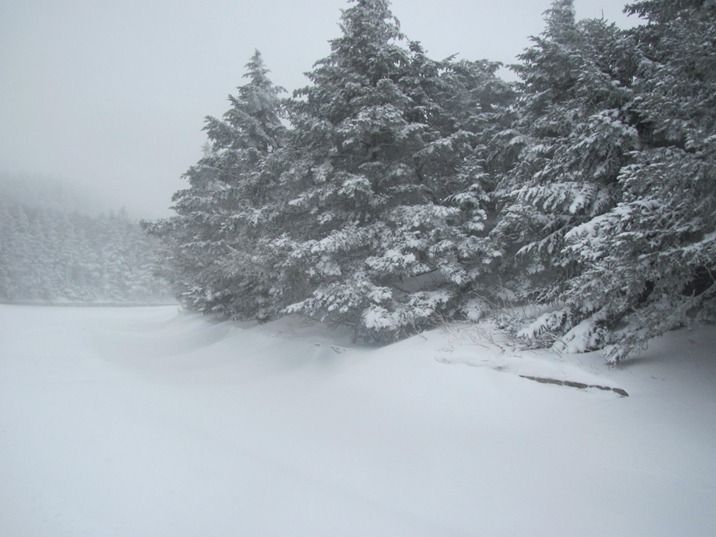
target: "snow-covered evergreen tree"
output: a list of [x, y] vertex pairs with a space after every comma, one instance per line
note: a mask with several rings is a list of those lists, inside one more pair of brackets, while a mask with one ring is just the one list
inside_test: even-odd
[[619, 197], [616, 177], [632, 150], [638, 146], [638, 135], [631, 123], [632, 82], [636, 65], [628, 37], [613, 25], [597, 20], [575, 22], [572, 0], [556, 0], [547, 14], [547, 28], [541, 36], [534, 39], [534, 45], [521, 56], [522, 63], [515, 68], [521, 79], [521, 94], [516, 120], [510, 128], [506, 145], [516, 149], [509, 157], [514, 161], [499, 181], [504, 196], [501, 220], [493, 235], [505, 250], [505, 258], [517, 260], [517, 274], [527, 292], [548, 300], [552, 297], [561, 276], [570, 269], [562, 254], [564, 236], [569, 230], [614, 206]]
[[650, 22], [633, 30], [641, 56], [634, 89], [636, 95], [634, 109], [641, 144], [617, 176], [622, 195], [618, 204], [608, 212], [572, 230], [567, 237], [567, 252], [581, 268], [579, 276], [569, 281], [564, 296], [582, 320], [604, 319], [615, 330], [609, 356], [616, 360], [644, 347], [651, 338], [701, 315], [713, 315], [716, 290], [714, 275], [716, 268], [716, 3], [712, 1], [672, 1], [655, 0], [638, 2], [627, 8]]
[[[622, 195], [616, 180], [620, 170], [629, 159], [631, 151], [639, 146], [638, 133], [633, 124], [633, 82], [636, 72], [637, 56], [631, 39], [615, 26], [602, 20], [576, 21], [572, 0], [555, 0], [546, 15], [546, 29], [521, 56], [521, 64], [514, 67], [520, 77], [520, 94], [511, 125], [496, 137], [503, 142], [502, 169], [497, 175], [501, 211], [499, 221], [491, 236], [502, 249], [505, 261], [504, 270], [508, 285], [520, 300], [559, 304], [564, 281], [573, 275], [577, 268], [565, 251], [565, 237], [571, 230], [614, 207]], [[533, 343], [544, 339], [549, 342], [571, 326], [572, 317], [561, 308], [521, 334]]]
[[[400, 45], [404, 38], [386, 0], [357, 0], [341, 15], [342, 36], [331, 41], [331, 55], [317, 62], [314, 70], [307, 75], [312, 84], [297, 92], [293, 105], [291, 138], [282, 157], [287, 165], [278, 179], [285, 198], [279, 212], [281, 221], [291, 222], [274, 237], [266, 237], [263, 244], [272, 257], [273, 294], [292, 311], [355, 327], [357, 334], [380, 340], [434, 321], [436, 315], [456, 315], [472, 278], [465, 266], [477, 264], [475, 258], [489, 256], [473, 238], [484, 226], [479, 168], [474, 152], [479, 124], [474, 118], [481, 98], [487, 114], [496, 94], [507, 91], [507, 86], [497, 84], [495, 64], [430, 60], [417, 42]], [[495, 84], [491, 93], [484, 88], [489, 83]]]
[[246, 66], [248, 83], [238, 88], [238, 95], [229, 97], [231, 106], [221, 119], [207, 117], [205, 128], [209, 141], [203, 158], [185, 174], [190, 187], [176, 193], [173, 199], [176, 216], [165, 221], [148, 225], [150, 232], [164, 237], [167, 245], [164, 274], [171, 281], [180, 300], [191, 308], [224, 316], [247, 317], [264, 315], [262, 302], [267, 285], [263, 278], [264, 271], [257, 258], [255, 244], [265, 225], [266, 174], [262, 172], [263, 161], [281, 147], [286, 129], [282, 123], [283, 105], [280, 99], [282, 89], [273, 85], [260, 54], [257, 50]]
[[502, 179], [506, 202], [495, 236], [503, 245], [515, 244], [518, 271], [522, 269], [530, 275], [526, 289], [543, 302], [556, 307], [520, 332], [530, 341], [555, 342], [568, 350], [586, 350], [612, 344], [609, 356], [616, 360], [643, 346], [653, 336], [685, 322], [687, 312], [701, 309], [711, 298], [714, 220], [713, 149], [710, 145], [714, 126], [714, 3], [704, 2], [638, 2], [629, 9], [649, 19], [649, 23], [627, 32], [597, 20], [574, 22], [570, 1], [555, 1], [547, 17], [547, 30], [523, 56], [518, 70], [523, 82], [521, 113], [512, 130], [512, 143], [521, 148], [516, 161]]
[[419, 43], [405, 40], [386, 0], [351, 0], [341, 19], [342, 36], [331, 41], [331, 52], [307, 74], [311, 84], [295, 93], [294, 99], [282, 103], [257, 52], [248, 65], [248, 78], [222, 119], [207, 118], [208, 147], [205, 156], [185, 174], [190, 186], [174, 195], [176, 217], [149, 226], [169, 241], [164, 267], [183, 303], [197, 310], [250, 319], [293, 311], [354, 328], [358, 336], [382, 341], [443, 318], [477, 318], [487, 301], [502, 297], [551, 305], [551, 311], [518, 332], [529, 343], [554, 343], [573, 352], [614, 344], [611, 356], [618, 360], [654, 336], [713, 305], [716, 232], [714, 228], [714, 86], [714, 0], [644, 0], [627, 7], [650, 22], [627, 32], [603, 20], [575, 21], [574, 0], [554, 0], [545, 15], [546, 27], [514, 68], [521, 79], [514, 87], [496, 78], [497, 63], [429, 59]]

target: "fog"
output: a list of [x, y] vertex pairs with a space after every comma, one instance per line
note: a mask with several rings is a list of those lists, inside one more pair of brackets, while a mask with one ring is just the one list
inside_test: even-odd
[[[307, 83], [302, 74], [329, 52], [328, 40], [338, 36], [340, 9], [348, 5], [341, 0], [308, 0], [303, 2], [226, 0], [181, 1], [5, 0], [0, 5], [0, 171], [60, 177], [117, 207], [125, 206], [133, 216], [148, 218], [168, 216], [171, 194], [185, 185], [180, 176], [199, 158], [205, 137], [201, 130], [205, 115], [219, 116], [228, 108], [226, 98], [242, 81], [243, 67], [255, 49], [260, 49], [276, 83], [291, 91]], [[392, 8], [408, 38], [420, 41], [434, 59], [458, 53], [463, 58], [473, 60], [485, 58], [510, 63], [543, 28], [542, 13], [549, 8], [550, 0], [393, 0]], [[575, 0], [578, 18], [603, 17], [625, 27], [636, 22], [622, 14], [623, 0]]]

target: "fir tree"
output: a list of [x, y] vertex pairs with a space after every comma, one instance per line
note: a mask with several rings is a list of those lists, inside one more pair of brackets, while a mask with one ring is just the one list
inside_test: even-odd
[[185, 174], [190, 187], [176, 193], [173, 198], [176, 216], [166, 221], [147, 225], [149, 232], [164, 237], [166, 246], [164, 275], [171, 281], [180, 300], [191, 308], [224, 316], [247, 317], [258, 315], [266, 284], [262, 279], [263, 269], [256, 260], [255, 244], [265, 222], [262, 216], [268, 185], [263, 182], [267, 177], [262, 171], [263, 161], [281, 147], [286, 130], [282, 123], [283, 105], [279, 97], [282, 89], [273, 85], [258, 50], [246, 66], [248, 83], [238, 88], [238, 95], [228, 97], [232, 107], [219, 119], [207, 116], [205, 128], [209, 141], [203, 158]]
[[[647, 1], [634, 4], [628, 9], [648, 18], [650, 23], [627, 33], [601, 21], [569, 22], [569, 2], [554, 2], [545, 33], [525, 55], [519, 71], [523, 81], [522, 115], [516, 122], [514, 141], [522, 149], [519, 158], [505, 176], [506, 201], [497, 233], [503, 245], [512, 239], [520, 249], [517, 256], [528, 273], [542, 276], [530, 279], [528, 288], [540, 301], [558, 306], [553, 313], [540, 318], [519, 333], [530, 341], [554, 342], [570, 351], [599, 348], [611, 343], [609, 356], [616, 361], [643, 347], [649, 339], [687, 321], [689, 312], [703, 311], [713, 298], [714, 232], [713, 150], [710, 145], [714, 122], [714, 7], [712, 3]], [[553, 24], [566, 24], [565, 28], [555, 29]]]
[[716, 288], [713, 284], [716, 257], [716, 3], [708, 1], [644, 1], [628, 6], [629, 10], [648, 19], [649, 23], [633, 30], [642, 56], [634, 88], [637, 95], [634, 110], [642, 146], [631, 155], [631, 162], [621, 169], [618, 178], [622, 193], [620, 203], [609, 212], [573, 230], [568, 237], [568, 250], [573, 259], [583, 267], [581, 276], [569, 282], [565, 296], [582, 317], [607, 319], [612, 327], [618, 321], [622, 324], [613, 335], [609, 358], [618, 360], [645, 346], [650, 339], [700, 316], [713, 315]]
[[[545, 31], [521, 57], [522, 63], [515, 67], [521, 79], [521, 92], [513, 123], [503, 138], [512, 151], [503, 153], [509, 159], [499, 177], [502, 209], [499, 222], [493, 233], [493, 240], [502, 246], [505, 260], [515, 260], [506, 270], [512, 277], [509, 283], [522, 300], [561, 304], [564, 282], [578, 272], [581, 268], [565, 250], [565, 238], [570, 231], [608, 211], [618, 203], [622, 193], [617, 178], [622, 168], [630, 159], [631, 151], [639, 147], [639, 137], [634, 122], [634, 83], [638, 58], [633, 42], [624, 32], [602, 20], [575, 21], [573, 3], [567, 0], [557, 0], [547, 14]], [[557, 309], [552, 317], [520, 333], [533, 343], [543, 339], [548, 342], [572, 327], [575, 318], [568, 309]], [[589, 336], [592, 347], [598, 338]]]
[[267, 251], [274, 253], [275, 284], [272, 293], [291, 305], [288, 309], [327, 321], [348, 324], [367, 337], [381, 339], [433, 322], [436, 315], [454, 315], [470, 279], [465, 266], [478, 254], [471, 238], [485, 218], [479, 207], [480, 188], [474, 170], [474, 115], [462, 106], [476, 106], [479, 97], [489, 106], [488, 92], [469, 94], [468, 85], [494, 80], [495, 64], [429, 60], [418, 43], [410, 42], [405, 49], [398, 23], [385, 0], [359, 0], [341, 16], [342, 37], [331, 41], [331, 53], [307, 75], [313, 84], [297, 92], [291, 117], [293, 128], [285, 162], [291, 162], [279, 179], [286, 197], [280, 210], [282, 220], [292, 222], [279, 236], [264, 241]]
[[537, 285], [546, 299], [554, 288], [540, 286], [546, 281], [556, 281], [554, 277], [565, 264], [561, 254], [565, 232], [612, 207], [619, 197], [619, 189], [615, 188], [616, 176], [638, 142], [637, 132], [631, 124], [630, 106], [633, 96], [631, 86], [635, 70], [627, 38], [613, 25], [600, 21], [575, 22], [571, 0], [554, 1], [547, 18], [547, 29], [521, 57], [523, 63], [515, 68], [521, 79], [521, 94], [518, 114], [507, 145], [520, 148], [508, 172], [501, 177], [501, 188], [505, 195], [501, 221], [496, 231], [497, 239], [506, 249], [506, 257], [517, 254], [520, 269], [536, 277], [527, 279], [530, 291]]

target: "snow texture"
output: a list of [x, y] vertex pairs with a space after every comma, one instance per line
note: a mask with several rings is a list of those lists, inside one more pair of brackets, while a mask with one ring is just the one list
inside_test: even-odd
[[[449, 330], [429, 332], [377, 350], [352, 346], [343, 335], [292, 317], [266, 324], [211, 323], [199, 315], [178, 314], [176, 308], [53, 308], [0, 305], [0, 535], [33, 537], [158, 535], [425, 536], [710, 536], [716, 534], [716, 393], [715, 328], [673, 333], [652, 346], [643, 357], [610, 370], [599, 355], [510, 352], [509, 341], [487, 327], [451, 325]], [[609, 391], [536, 383], [521, 375], [622, 388], [629, 398]]]

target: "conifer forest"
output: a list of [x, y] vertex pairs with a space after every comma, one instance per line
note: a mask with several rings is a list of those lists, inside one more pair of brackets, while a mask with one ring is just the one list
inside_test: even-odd
[[[602, 349], [612, 362], [644, 349], [651, 339], [671, 329], [716, 319], [716, 2], [712, 0], [639, 0], [624, 7], [640, 24], [625, 30], [604, 19], [576, 20], [573, 0], [554, 0], [544, 15], [544, 29], [510, 67], [488, 60], [432, 59], [418, 41], [404, 35], [388, 0], [350, 0], [339, 19], [340, 36], [330, 41], [330, 53], [305, 74], [310, 84], [289, 94], [273, 83], [259, 50], [246, 63], [244, 78], [221, 117], [206, 117], [204, 154], [184, 175], [188, 186], [173, 195], [173, 217], [141, 223], [148, 238], [124, 214], [94, 217], [29, 207], [7, 200], [0, 204], [2, 226], [0, 294], [4, 300], [136, 300], [165, 294], [160, 275], [185, 308], [223, 318], [262, 321], [298, 313], [332, 325], [351, 327], [357, 341], [380, 345], [453, 320], [475, 321], [489, 316], [526, 347], [547, 347], [574, 352]], [[51, 256], [35, 262], [43, 242], [64, 245]], [[513, 72], [514, 82], [499, 75], [505, 66]]]
[[[0, 4], [0, 39], [22, 45], [11, 57], [0, 45], [0, 168], [0, 231], [0, 537], [195, 536], [382, 537], [548, 536], [553, 537], [716, 537], [716, 29], [716, 0], [383, 0], [63, 2], [30, 1]], [[493, 51], [515, 64], [476, 57], [492, 39], [514, 31], [534, 19], [522, 42], [512, 32]], [[473, 49], [446, 57], [467, 24]], [[579, 17], [615, 7], [624, 4], [624, 19]], [[305, 78], [283, 78], [286, 68], [302, 65]], [[406, 35], [412, 22], [428, 36]], [[444, 48], [440, 59], [427, 46]]]
[[[340, 18], [341, 37], [330, 41], [331, 51], [306, 74], [311, 84], [288, 97], [274, 84], [258, 50], [246, 66], [245, 80], [222, 118], [207, 117], [205, 155], [185, 173], [189, 186], [173, 195], [175, 216], [146, 226], [165, 241], [164, 275], [183, 304], [195, 310], [238, 319], [266, 319], [291, 312], [354, 328], [357, 339], [382, 343], [445, 320], [495, 316], [529, 346], [561, 345], [576, 351], [606, 348], [610, 360], [619, 360], [669, 329], [714, 316], [716, 253], [716, 3], [711, 0], [642, 0], [624, 8], [645, 22], [626, 31], [605, 20], [575, 20], [573, 0], [554, 0], [545, 15], [545, 29], [512, 67], [519, 79], [511, 84], [497, 76], [498, 62], [430, 58], [419, 43], [404, 36], [387, 0], [354, 0]], [[539, 304], [533, 316], [524, 313], [524, 304]]]

